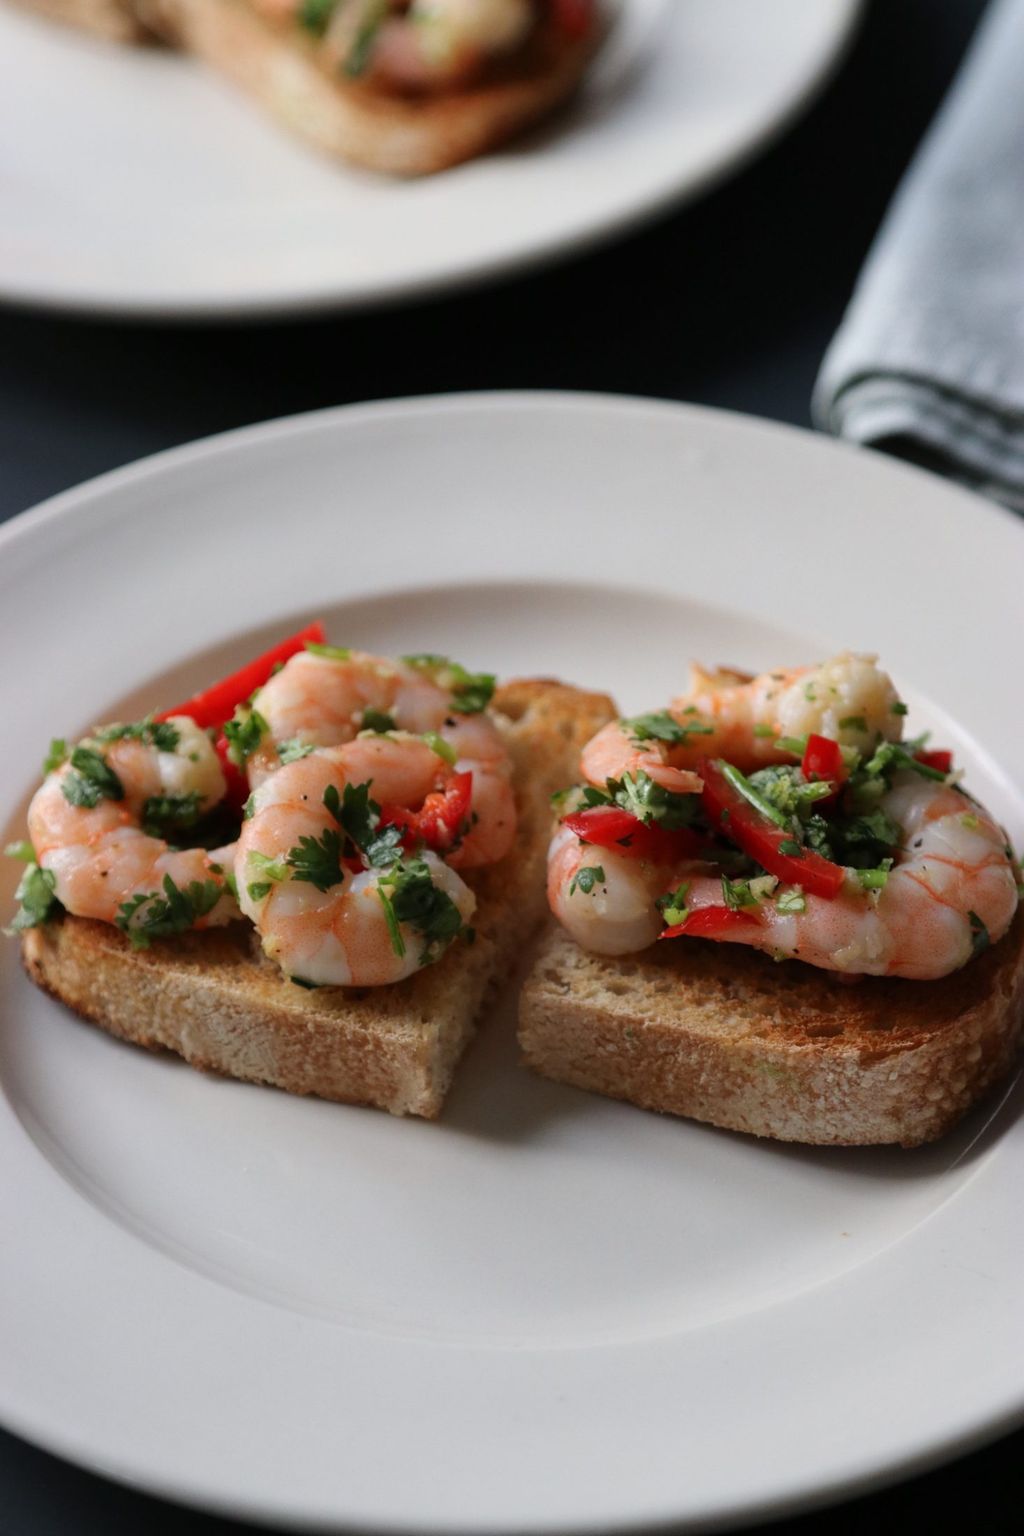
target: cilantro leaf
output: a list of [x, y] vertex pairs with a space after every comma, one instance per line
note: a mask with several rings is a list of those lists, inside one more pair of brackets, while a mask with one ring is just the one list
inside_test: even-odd
[[[419, 933], [426, 941], [421, 964], [429, 964], [438, 958], [462, 929], [462, 918], [458, 908], [449, 896], [435, 885], [428, 865], [422, 858], [398, 861], [382, 879], [378, 889], [387, 914], [389, 909], [397, 924], [406, 924]], [[403, 938], [392, 930], [391, 936], [395, 953], [401, 956], [405, 952]]]
[[348, 661], [353, 654], [351, 648], [338, 647], [320, 643], [306, 641], [305, 650], [315, 655], [334, 661]]
[[758, 905], [758, 897], [751, 889], [749, 880], [731, 880], [724, 874], [721, 878], [722, 895], [724, 904], [730, 911]]
[[78, 807], [93, 808], [104, 798], [119, 801], [124, 800], [124, 789], [119, 777], [97, 751], [80, 745], [73, 750], [70, 760], [72, 771], [66, 775], [62, 783], [62, 790], [69, 803]]
[[278, 754], [281, 765], [286, 765], [310, 755], [315, 749], [314, 744], [304, 743], [295, 738], [278, 743]]
[[214, 908], [223, 893], [223, 888], [214, 881], [192, 881], [183, 889], [179, 888], [168, 873], [162, 882], [163, 896], [157, 891], [137, 894], [119, 907], [116, 924], [129, 938], [135, 949], [147, 948], [154, 938], [168, 937], [187, 931]]
[[690, 882], [684, 881], [674, 890], [669, 892], [657, 899], [656, 906], [665, 919], [667, 925], [674, 927], [684, 922], [689, 915], [689, 910], [686, 904], [686, 899], [690, 886]]
[[238, 768], [244, 768], [247, 761], [259, 748], [263, 737], [270, 729], [268, 722], [258, 710], [244, 706], [237, 707], [233, 718], [225, 723], [223, 728], [228, 744], [228, 757]]
[[569, 889], [569, 895], [573, 895], [577, 887], [584, 894], [591, 895], [595, 886], [605, 881], [605, 873], [602, 866], [587, 866], [579, 869], [570, 884]]
[[27, 839], [7, 844], [3, 851], [4, 856], [15, 859], [27, 864], [31, 864], [36, 862], [35, 852], [31, 843]]
[[482, 712], [492, 700], [497, 678], [493, 674], [481, 673], [471, 673], [459, 664], [446, 657], [431, 653], [401, 657], [403, 662], [429, 674], [438, 686], [450, 690], [453, 710], [457, 713], [470, 714]]
[[300, 0], [298, 18], [300, 25], [318, 37], [325, 33], [329, 22], [340, 0]]
[[135, 740], [145, 745], [152, 746], [159, 751], [174, 752], [180, 741], [180, 730], [169, 722], [156, 722], [148, 717], [141, 721], [124, 724], [115, 724], [100, 728], [95, 733], [95, 739], [103, 743], [124, 740]]
[[363, 710], [361, 721], [361, 729], [379, 734], [383, 734], [396, 730], [396, 722], [390, 714], [370, 708]]
[[776, 899], [776, 909], [783, 914], [801, 914], [805, 912], [807, 904], [805, 895], [800, 887], [789, 887], [779, 893]]
[[341, 833], [333, 829], [326, 829], [320, 838], [303, 836], [287, 855], [286, 862], [293, 872], [293, 879], [311, 884], [324, 893], [342, 881], [343, 875], [341, 867], [342, 849]]
[[638, 743], [653, 739], [673, 745], [684, 744], [691, 735], [713, 735], [713, 727], [702, 722], [698, 719], [691, 722], [681, 722], [666, 710], [621, 720], [621, 724]]
[[370, 867], [385, 868], [394, 863], [401, 853], [402, 829], [398, 825], [380, 826], [380, 806], [370, 798], [371, 781], [359, 785], [345, 784], [342, 797], [339, 797], [336, 787], [332, 785], [325, 790], [324, 801], [327, 808], [343, 828], [352, 845], [363, 855]]
[[46, 758], [43, 763], [42, 768], [44, 775], [56, 770], [66, 761], [69, 754], [66, 741], [62, 738], [52, 738]]
[[55, 874], [33, 862], [27, 865], [15, 893], [15, 898], [20, 904], [10, 926], [2, 930], [9, 936], [43, 924], [52, 916], [57, 905]]
[[193, 828], [201, 818], [203, 801], [198, 791], [192, 791], [182, 795], [162, 795], [147, 797], [142, 808], [142, 828], [148, 835], [166, 840], [172, 832]]

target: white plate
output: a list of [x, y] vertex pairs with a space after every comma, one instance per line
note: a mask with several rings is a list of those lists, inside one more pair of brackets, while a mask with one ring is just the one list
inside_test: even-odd
[[695, 193], [742, 162], [800, 108], [828, 72], [849, 34], [861, 0], [616, 0], [621, 23], [578, 106], [558, 123], [505, 151], [443, 175], [406, 185], [335, 166], [279, 131], [261, 112], [200, 68], [172, 54], [107, 46], [0, 7], [0, 298], [54, 307], [136, 315], [219, 316], [360, 305], [457, 285], [585, 245]]
[[[433, 1126], [212, 1079], [105, 1038], [30, 988], [8, 943], [0, 955], [0, 1234], [0, 1417], [15, 1430], [83, 1464], [187, 1501], [294, 1524], [411, 1532], [602, 1531], [763, 1515], [912, 1469], [1010, 1424], [1023, 1410], [1019, 1094], [977, 1113], [945, 1142], [918, 1152], [790, 1149], [647, 1114], [537, 1080], [517, 1069], [509, 1007], [492, 1020], [461, 1070], [443, 1119]], [[1024, 534], [1008, 515], [918, 472], [790, 430], [690, 408], [585, 397], [494, 396], [350, 409], [286, 421], [170, 453], [67, 494], [0, 530], [0, 710], [10, 724], [0, 762], [0, 799], [13, 837], [48, 736], [172, 699], [313, 614], [326, 614], [334, 639], [392, 651], [437, 648], [505, 673], [544, 672], [614, 689], [629, 710], [665, 700], [691, 654], [756, 667], [817, 657], [842, 646], [879, 648], [913, 701], [913, 724], [933, 722], [1019, 839], [1024, 803], [1005, 773], [1024, 758], [1024, 717], [1009, 701], [1006, 667], [1018, 653]]]

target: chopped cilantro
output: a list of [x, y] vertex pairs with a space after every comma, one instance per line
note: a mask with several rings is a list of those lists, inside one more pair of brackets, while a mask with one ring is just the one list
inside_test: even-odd
[[908, 712], [908, 706], [904, 703], [900, 701], [895, 701], [891, 708], [891, 713], [898, 716], [906, 716]]
[[389, 15], [390, 0], [370, 0], [362, 18], [355, 40], [345, 61], [345, 71], [351, 78], [356, 78], [362, 74], [368, 66], [380, 28]]
[[42, 771], [45, 775], [56, 770], [66, 761], [69, 754], [66, 741], [62, 738], [52, 738], [46, 758], [44, 759]]
[[256, 791], [253, 791], [248, 797], [243, 807], [243, 820], [248, 820], [252, 818], [255, 813], [256, 807]]
[[304, 743], [295, 738], [278, 743], [278, 754], [281, 765], [286, 765], [310, 755], [315, 749], [314, 744]]
[[570, 896], [578, 889], [585, 895], [591, 895], [595, 886], [605, 881], [605, 873], [602, 866], [587, 866], [579, 869], [570, 884], [569, 889]]
[[317, 36], [323, 35], [340, 0], [300, 0], [298, 19], [303, 27]]
[[797, 816], [803, 817], [817, 800], [828, 798], [834, 790], [829, 782], [805, 782], [797, 765], [786, 764], [768, 766], [749, 775], [748, 781], [751, 788], [786, 818]]
[[882, 742], [871, 757], [864, 765], [864, 773], [869, 776], [877, 776], [889, 779], [892, 773], [901, 769], [909, 769], [926, 778], [937, 781], [945, 781], [947, 777], [945, 773], [918, 761], [913, 754], [913, 749], [919, 748], [920, 742], [911, 742], [905, 746], [891, 742]]
[[684, 922], [690, 913], [686, 903], [686, 899], [691, 883], [683, 881], [678, 887], [659, 898], [656, 903], [657, 908], [662, 914], [668, 926], [674, 927]]
[[167, 839], [172, 832], [193, 828], [201, 818], [203, 802], [200, 794], [196, 790], [182, 795], [160, 795], [147, 798], [142, 807], [142, 828], [150, 836]]
[[134, 740], [148, 746], [152, 746], [159, 751], [174, 752], [180, 741], [180, 730], [169, 722], [156, 722], [148, 717], [141, 721], [125, 724], [114, 724], [98, 729], [95, 733], [95, 739], [103, 743], [124, 740]]
[[324, 804], [345, 832], [352, 850], [361, 853], [370, 867], [385, 868], [394, 863], [401, 853], [402, 830], [398, 825], [380, 826], [380, 806], [370, 798], [371, 781], [358, 785], [346, 783], [341, 797], [334, 785], [329, 785], [324, 793]]
[[723, 775], [731, 786], [735, 790], [765, 817], [783, 829], [788, 825], [786, 816], [752, 784], [750, 780], [731, 764], [720, 759], [720, 767]]
[[980, 826], [980, 820], [977, 815], [970, 813], [964, 813], [959, 819], [962, 826], [968, 830], [977, 830]]
[[792, 838], [784, 838], [778, 844], [778, 851], [783, 854], [795, 857], [802, 855], [803, 849], [800, 843]]
[[787, 736], [778, 738], [775, 742], [776, 748], [793, 756], [802, 759], [807, 748], [808, 737], [798, 737]]
[[472, 674], [463, 667], [446, 657], [430, 653], [401, 657], [404, 663], [430, 674], [437, 685], [450, 691], [453, 709], [456, 713], [469, 714], [482, 712], [488, 706], [493, 696], [496, 680], [493, 674], [482, 673]]
[[433, 752], [451, 766], [455, 765], [457, 758], [455, 749], [436, 732], [428, 732], [423, 735], [423, 740]]
[[[613, 797], [615, 803], [645, 823], [656, 822], [669, 830], [689, 825], [700, 805], [700, 796], [673, 793], [657, 784], [641, 769], [635, 776], [626, 774], [614, 790]], [[610, 788], [615, 781], [609, 781]]]
[[815, 702], [816, 698], [815, 688], [813, 683], [806, 683], [804, 689], [804, 697], [809, 702]]
[[35, 852], [30, 842], [26, 840], [9, 843], [4, 849], [5, 857], [16, 859], [27, 864], [31, 864], [36, 862]]
[[725, 906], [731, 910], [758, 905], [758, 897], [750, 890], [750, 882], [746, 880], [731, 880], [724, 874], [721, 878], [722, 895]]
[[753, 727], [753, 734], [755, 738], [773, 738], [775, 734], [775, 728], [769, 724], [755, 723]]
[[368, 708], [362, 712], [361, 729], [379, 734], [383, 734], [396, 730], [396, 724], [392, 716], [388, 713]]
[[346, 661], [352, 658], [352, 649], [313, 642], [306, 642], [305, 650], [315, 655], [334, 661]]
[[839, 729], [846, 729], [855, 730], [866, 734], [868, 729], [866, 718], [862, 715], [846, 716], [838, 721]]
[[119, 801], [124, 799], [124, 789], [119, 777], [98, 752], [83, 746], [74, 748], [70, 758], [72, 771], [66, 775], [62, 783], [62, 790], [69, 803], [77, 807], [93, 808], [104, 798]]
[[894, 861], [890, 858], [885, 858], [876, 868], [856, 868], [856, 876], [862, 888], [869, 891], [881, 891], [885, 886]]
[[803, 890], [799, 886], [786, 888], [780, 892], [776, 899], [776, 909], [783, 914], [801, 914], [805, 912], [807, 904]]
[[283, 882], [291, 878], [291, 869], [286, 859], [275, 859], [256, 850], [251, 850], [247, 857], [247, 865], [249, 869], [261, 875], [262, 879], [249, 883], [246, 888], [249, 896], [253, 901], [260, 901], [269, 894], [275, 884]]
[[135, 949], [147, 948], [153, 938], [172, 936], [187, 931], [215, 907], [222, 894], [222, 887], [214, 881], [192, 881], [183, 889], [179, 888], [168, 873], [162, 882], [163, 896], [157, 891], [139, 893], [120, 906], [115, 923], [129, 938]]
[[325, 892], [342, 881], [343, 877], [341, 868], [342, 840], [340, 832], [333, 829], [326, 829], [319, 839], [309, 835], [300, 838], [298, 845], [291, 849], [285, 861], [292, 871], [294, 880], [314, 885], [316, 889]]
[[675, 718], [667, 710], [622, 720], [621, 724], [638, 743], [653, 739], [673, 745], [684, 744], [691, 735], [713, 735], [713, 727], [698, 720], [683, 722]]
[[228, 744], [228, 757], [238, 768], [244, 768], [248, 758], [258, 750], [263, 737], [270, 729], [268, 722], [258, 710], [243, 705], [236, 709], [233, 719], [225, 723], [223, 728]]
[[414, 858], [407, 860], [398, 860], [381, 879], [378, 891], [385, 912], [394, 951], [401, 958], [406, 951], [399, 925], [404, 924], [418, 932], [426, 942], [420, 964], [429, 964], [438, 957], [462, 929], [462, 917], [456, 905], [446, 893], [435, 886], [429, 867], [423, 858]]
[[20, 904], [10, 926], [2, 931], [9, 936], [43, 924], [49, 919], [57, 905], [56, 891], [56, 877], [52, 871], [43, 869], [34, 862], [29, 862], [15, 891], [15, 898]]

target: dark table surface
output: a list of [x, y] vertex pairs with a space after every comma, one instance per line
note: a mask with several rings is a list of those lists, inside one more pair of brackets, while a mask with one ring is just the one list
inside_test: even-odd
[[[256, 326], [169, 327], [88, 322], [17, 313], [0, 314], [0, 520], [107, 468], [196, 437], [275, 416], [349, 401], [452, 390], [542, 387], [616, 391], [697, 401], [807, 426], [811, 385], [882, 212], [963, 55], [984, 0], [874, 0], [848, 58], [823, 98], [756, 164], [703, 200], [626, 241], [543, 273], [456, 297], [378, 314]], [[955, 1462], [841, 1506], [759, 1528], [783, 1536], [959, 1529], [1019, 1535], [1023, 1431]], [[122, 1530], [197, 1536], [248, 1529], [171, 1506], [92, 1476], [0, 1432], [0, 1533], [21, 1536], [92, 1536]]]

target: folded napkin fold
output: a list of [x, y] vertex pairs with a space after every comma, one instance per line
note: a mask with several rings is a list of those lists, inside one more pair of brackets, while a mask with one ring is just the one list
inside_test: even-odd
[[958, 78], [908, 172], [878, 234], [841, 327], [827, 352], [815, 390], [813, 408], [817, 425], [855, 441], [895, 447], [1024, 512], [1024, 0], [993, 0]]

